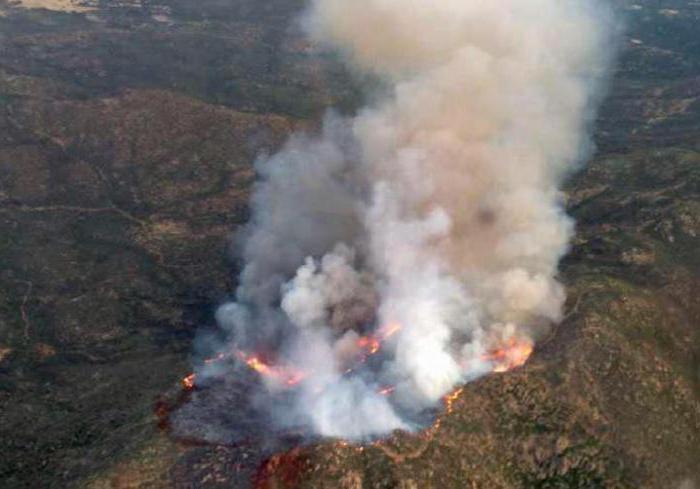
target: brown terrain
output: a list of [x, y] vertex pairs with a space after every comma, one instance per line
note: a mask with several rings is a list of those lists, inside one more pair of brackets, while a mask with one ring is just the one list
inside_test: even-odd
[[567, 184], [569, 212], [578, 219], [578, 234], [561, 268], [569, 293], [565, 320], [540, 342], [525, 367], [470, 383], [453, 398], [435, 427], [415, 435], [398, 433], [384, 441], [363, 446], [331, 441], [270, 450], [250, 445], [220, 445], [178, 438], [168, 429], [169, 413], [185, 401], [179, 381], [188, 372], [196, 328], [212, 323], [215, 307], [232, 289], [237, 264], [226, 257], [232, 231], [245, 222], [255, 156], [276, 149], [292, 131], [316, 127], [325, 107], [350, 111], [360, 103], [359, 80], [304, 40], [292, 23], [302, 0], [0, 1], [0, 488], [395, 488], [399, 489], [486, 488], [700, 488], [700, 3], [687, 0], [615, 0], [626, 25], [619, 60], [596, 127], [597, 153]]

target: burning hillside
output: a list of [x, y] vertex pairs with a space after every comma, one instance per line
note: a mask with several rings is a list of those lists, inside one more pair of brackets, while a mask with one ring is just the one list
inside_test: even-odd
[[[264, 360], [262, 356], [257, 354], [248, 354], [238, 350], [227, 353], [220, 353], [215, 356], [204, 360], [205, 366], [230, 361], [239, 361], [258, 374], [263, 380], [283, 387], [292, 388], [302, 382], [307, 376], [314, 375], [292, 367], [277, 365]], [[533, 349], [532, 343], [527, 339], [517, 340], [511, 337], [505, 344], [483, 355], [481, 360], [491, 364], [491, 371], [495, 373], [502, 373], [524, 365], [532, 353]], [[381, 350], [383, 341], [391, 337], [400, 330], [400, 326], [392, 325], [382, 334], [378, 336], [364, 336], [357, 339], [353, 353], [355, 363], [344, 370], [345, 375], [350, 375], [370, 358]], [[183, 388], [187, 391], [193, 390], [196, 386], [197, 376], [194, 372], [184, 377], [181, 382]], [[382, 395], [391, 395], [395, 390], [396, 386], [383, 386], [376, 391]]]
[[[234, 300], [218, 309], [219, 334], [200, 339], [213, 354], [202, 357], [195, 373], [184, 380], [186, 389], [216, 379], [235, 377], [242, 367], [258, 375], [252, 401], [268, 424], [279, 429], [352, 440], [372, 439], [398, 430], [420, 430], [428, 423], [425, 414], [463, 383], [493, 372], [504, 372], [526, 363], [541, 325], [559, 321], [565, 295], [556, 278], [559, 258], [566, 252], [573, 222], [564, 214], [558, 185], [585, 152], [595, 93], [607, 62], [603, 45], [607, 38], [598, 7], [576, 0], [538, 0], [540, 15], [532, 16], [533, 3], [516, 0], [497, 4], [419, 1], [408, 10], [400, 0], [314, 0], [303, 20], [311, 39], [342, 52], [353, 67], [379, 79], [384, 94], [351, 118], [328, 114], [320, 135], [294, 135], [277, 155], [260, 158], [256, 165], [260, 178], [252, 198], [252, 216], [237, 246], [244, 265]], [[564, 25], [572, 42], [563, 42], [559, 27]]]

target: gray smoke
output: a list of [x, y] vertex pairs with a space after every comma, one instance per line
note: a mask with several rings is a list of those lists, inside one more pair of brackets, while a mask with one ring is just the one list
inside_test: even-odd
[[[587, 153], [589, 128], [611, 50], [608, 12], [593, 0], [313, 0], [304, 20], [312, 39], [341, 52], [356, 69], [379, 77], [389, 93], [351, 118], [329, 115], [319, 136], [295, 135], [278, 154], [255, 163], [261, 178], [252, 201], [252, 218], [246, 229], [241, 251], [245, 265], [234, 302], [220, 308], [217, 320], [229, 339], [221, 351], [274, 350], [276, 366], [292, 366], [305, 375], [303, 381], [291, 387], [274, 377], [267, 378], [265, 398], [288, 389], [292, 402], [273, 412], [280, 423], [302, 425], [319, 435], [360, 439], [419, 426], [417, 414], [432, 406], [457, 385], [500, 368], [490, 353], [507, 345], [531, 346], [537, 328], [560, 319], [565, 293], [556, 279], [558, 262], [566, 250], [573, 231], [572, 220], [564, 214], [559, 184]], [[367, 335], [382, 340], [381, 350], [369, 358], [363, 346]], [[396, 390], [379, 392], [388, 385]]]

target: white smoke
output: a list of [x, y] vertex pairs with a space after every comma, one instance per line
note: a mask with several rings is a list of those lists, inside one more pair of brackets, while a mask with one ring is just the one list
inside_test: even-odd
[[[305, 20], [312, 39], [341, 51], [356, 68], [381, 78], [389, 94], [349, 119], [329, 115], [319, 136], [294, 135], [279, 154], [256, 162], [261, 179], [252, 201], [253, 214], [242, 243], [244, 264], [235, 303], [224, 305], [218, 313], [219, 324], [230, 334], [226, 349], [275, 349], [278, 364], [291, 365], [306, 373], [305, 380], [293, 388], [293, 403], [275, 413], [280, 422], [302, 424], [319, 435], [359, 439], [417, 426], [418, 415], [457, 385], [492, 370], [485, 354], [512, 339], [531, 338], [536, 326], [559, 320], [565, 292], [556, 279], [558, 262], [566, 250], [574, 226], [563, 210], [559, 184], [584, 156], [597, 93], [610, 53], [607, 13], [593, 0], [313, 0]], [[397, 324], [402, 328], [384, 341], [380, 353], [365, 364], [353, 365], [360, 336], [372, 333], [381, 338], [382, 331]], [[378, 392], [384, 386], [396, 387], [390, 395]], [[283, 388], [270, 382], [271, 393]]]

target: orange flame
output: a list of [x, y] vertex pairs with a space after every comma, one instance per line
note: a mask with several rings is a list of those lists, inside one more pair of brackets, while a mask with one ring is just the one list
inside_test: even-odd
[[196, 375], [192, 373], [182, 379], [182, 384], [184, 389], [187, 390], [191, 390], [193, 389], [195, 385]]
[[[273, 379], [282, 384], [289, 386], [294, 386], [303, 380], [307, 375], [300, 370], [293, 368], [272, 365], [262, 360], [260, 356], [252, 354], [247, 354], [241, 351], [237, 350], [231, 353], [221, 352], [213, 357], [204, 360], [205, 364], [210, 365], [232, 358], [237, 358], [247, 365], [248, 367], [264, 377]], [[196, 382], [196, 373], [191, 373], [181, 380], [183, 387], [187, 391], [194, 389]]]
[[[493, 351], [484, 355], [482, 359], [493, 364], [492, 371], [495, 373], [500, 373], [508, 371], [524, 365], [531, 355], [534, 349], [533, 341], [526, 339], [509, 338], [504, 345]], [[445, 408], [444, 413], [438, 417], [432, 426], [424, 432], [424, 438], [432, 438], [442, 425], [443, 419], [454, 411], [454, 405], [464, 391], [464, 387], [462, 387], [443, 397], [443, 401]]]
[[520, 339], [510, 338], [505, 345], [483, 356], [484, 360], [492, 362], [493, 366], [492, 370], [496, 373], [503, 373], [524, 365], [531, 355], [534, 349], [532, 341], [528, 339]]
[[401, 324], [396, 322], [391, 322], [386, 325], [380, 329], [379, 335], [382, 341], [386, 340], [394, 335], [399, 332], [402, 328]]
[[299, 383], [306, 377], [306, 373], [293, 367], [287, 367], [268, 364], [257, 355], [248, 354], [238, 351], [237, 355], [246, 365], [264, 377], [272, 379], [287, 386], [293, 386]]
[[465, 388], [463, 387], [457, 389], [448, 395], [444, 396], [443, 400], [447, 414], [451, 413], [453, 410], [453, 406], [455, 402], [461, 395]]
[[449, 415], [454, 411], [454, 405], [464, 391], [464, 387], [460, 387], [443, 397], [444, 412], [436, 419], [432, 426], [423, 433], [423, 437], [427, 439], [432, 438], [441, 427], [444, 418]]
[[356, 343], [357, 347], [363, 352], [364, 356], [361, 360], [361, 362], [366, 361], [368, 357], [377, 353], [382, 348], [382, 343], [397, 333], [401, 330], [401, 324], [393, 322], [381, 327], [377, 333], [360, 337]]
[[[258, 355], [235, 350], [229, 353], [222, 352], [211, 358], [205, 360], [206, 365], [233, 358], [237, 358], [263, 377], [270, 378], [282, 385], [290, 387], [296, 385], [306, 378], [307, 373], [297, 368], [271, 364]], [[530, 339], [510, 337], [499, 347], [482, 356], [482, 360], [492, 363], [492, 372], [497, 373], [506, 372], [524, 365], [534, 351], [534, 344]], [[383, 342], [397, 333], [401, 330], [401, 325], [397, 323], [388, 323], [375, 334], [367, 335], [359, 338], [356, 344], [361, 353], [360, 363], [364, 363], [371, 356], [377, 353], [382, 347]], [[432, 438], [441, 427], [444, 418], [454, 412], [454, 405], [465, 390], [461, 387], [443, 397], [444, 413], [436, 419], [433, 425], [424, 432], [423, 437]], [[197, 376], [193, 373], [182, 379], [183, 388], [188, 391], [194, 389]], [[385, 386], [377, 390], [378, 395], [389, 396], [396, 390], [396, 386]], [[345, 373], [351, 373], [355, 367], [351, 367]]]
[[[308, 375], [299, 369], [271, 364], [262, 359], [259, 355], [246, 353], [239, 350], [229, 352], [221, 352], [214, 356], [203, 361], [207, 366], [233, 358], [237, 358], [263, 377], [274, 379], [281, 384], [288, 386], [294, 386], [303, 380]], [[381, 328], [377, 334], [360, 337], [355, 344], [361, 352], [359, 362], [363, 363], [371, 356], [377, 353], [382, 348], [382, 342], [399, 332], [402, 326], [398, 323], [392, 322]], [[194, 372], [184, 378], [182, 382], [184, 389], [190, 390], [194, 388], [196, 378]], [[349, 368], [346, 373], [352, 372], [354, 368]]]
[[365, 336], [357, 339], [357, 346], [366, 353], [367, 356], [372, 355], [378, 352], [381, 347], [381, 342], [377, 338], [370, 336]]

